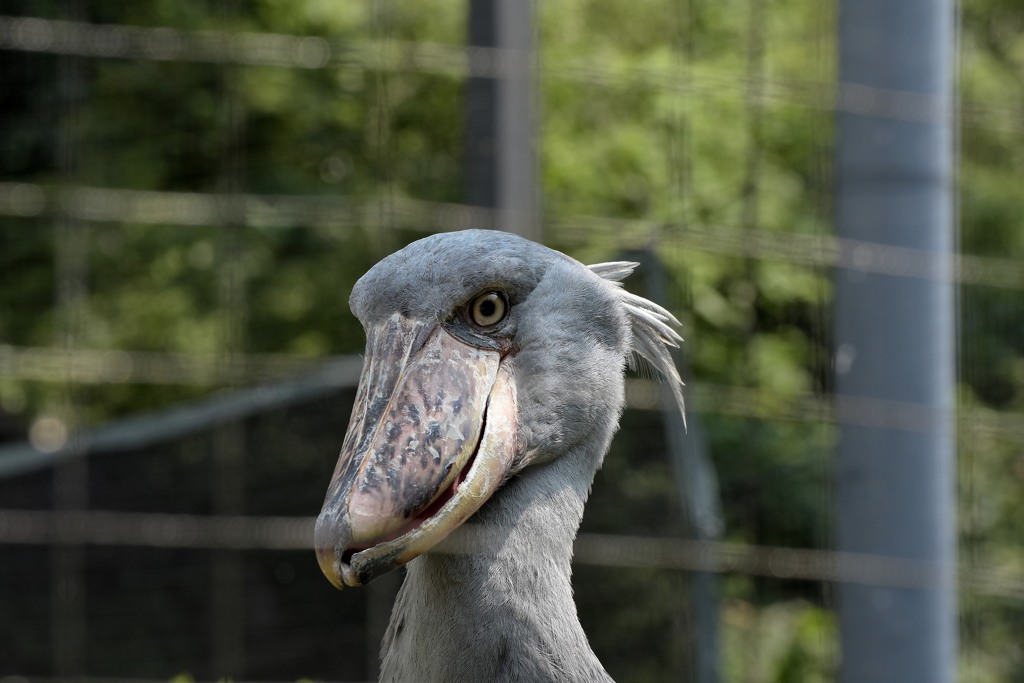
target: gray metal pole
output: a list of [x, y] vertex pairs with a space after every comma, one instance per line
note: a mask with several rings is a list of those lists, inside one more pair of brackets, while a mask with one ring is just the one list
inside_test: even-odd
[[956, 674], [954, 371], [955, 339], [953, 272], [953, 88], [954, 10], [951, 0], [841, 0], [839, 21], [840, 75], [836, 177], [837, 226], [841, 261], [836, 273], [836, 367], [840, 440], [838, 450], [838, 543], [840, 551], [901, 558], [917, 568], [898, 582], [875, 586], [856, 562], [840, 568], [845, 578], [838, 591], [842, 649], [841, 680], [845, 683], [952, 683]]
[[469, 0], [469, 44], [474, 47], [489, 48], [488, 52], [473, 52], [466, 96], [466, 183], [468, 204], [495, 209], [494, 227], [537, 240], [541, 239], [536, 146], [536, 104], [533, 60], [535, 52], [534, 43], [533, 0]]

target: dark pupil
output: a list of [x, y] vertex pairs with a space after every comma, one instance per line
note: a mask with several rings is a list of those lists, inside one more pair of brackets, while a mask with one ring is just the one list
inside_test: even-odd
[[489, 298], [484, 300], [480, 303], [479, 310], [482, 317], [489, 318], [494, 315], [496, 311], [496, 307], [495, 302]]

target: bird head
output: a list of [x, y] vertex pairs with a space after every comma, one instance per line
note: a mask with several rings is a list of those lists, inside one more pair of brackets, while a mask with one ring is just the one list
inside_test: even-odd
[[366, 354], [348, 430], [315, 529], [316, 552], [323, 572], [336, 587], [361, 585], [429, 550], [486, 504], [513, 475], [555, 459], [617, 421], [623, 405], [623, 369], [632, 352], [643, 357], [670, 381], [681, 406], [680, 381], [666, 347], [681, 340], [667, 323], [679, 324], [666, 310], [621, 288], [619, 283], [637, 264], [620, 262], [586, 266], [557, 251], [507, 233], [471, 230], [434, 235], [413, 243], [376, 264], [355, 284], [349, 304], [367, 334]]

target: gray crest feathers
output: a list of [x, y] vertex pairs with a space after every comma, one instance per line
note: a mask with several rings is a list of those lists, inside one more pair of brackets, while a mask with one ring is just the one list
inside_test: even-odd
[[683, 384], [669, 349], [678, 346], [684, 339], [672, 328], [680, 326], [678, 319], [660, 305], [622, 289], [621, 280], [632, 273], [639, 263], [621, 261], [601, 263], [588, 266], [590, 270], [611, 284], [628, 318], [632, 333], [630, 368], [635, 369], [646, 365], [669, 384], [685, 422], [685, 406], [682, 391]]

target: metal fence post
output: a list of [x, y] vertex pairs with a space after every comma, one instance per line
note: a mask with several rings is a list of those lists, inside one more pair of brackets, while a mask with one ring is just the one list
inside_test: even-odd
[[838, 449], [838, 544], [841, 551], [903, 559], [919, 570], [886, 585], [858, 575], [856, 566], [840, 567], [839, 608], [842, 653], [841, 680], [845, 683], [952, 683], [956, 674], [954, 377], [955, 373], [955, 319], [953, 259], [953, 99], [954, 9], [950, 0], [845, 0], [840, 3], [839, 36], [840, 74], [837, 123], [836, 200], [840, 254], [836, 277], [836, 324], [835, 357], [840, 438]]
[[471, 52], [471, 74], [467, 84], [466, 107], [466, 148], [465, 157], [467, 200], [469, 204], [495, 210], [494, 227], [538, 241], [541, 237], [536, 147], [537, 143], [534, 62], [535, 49], [533, 0], [469, 0], [469, 45], [486, 49], [480, 52]]

